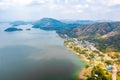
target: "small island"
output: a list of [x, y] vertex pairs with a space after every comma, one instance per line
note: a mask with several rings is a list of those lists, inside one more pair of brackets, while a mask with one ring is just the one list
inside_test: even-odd
[[27, 27], [26, 31], [30, 31], [32, 29], [28, 28]]
[[11, 32], [18, 31], [22, 31], [22, 29], [13, 27], [11, 27], [4, 30], [6, 32]]

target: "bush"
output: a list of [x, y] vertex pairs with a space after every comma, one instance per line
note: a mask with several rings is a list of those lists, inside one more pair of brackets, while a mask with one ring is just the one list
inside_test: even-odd
[[113, 63], [113, 61], [111, 60], [107, 60], [104, 62], [108, 65], [112, 65]]
[[86, 63], [85, 68], [89, 68], [90, 66], [91, 65], [87, 64]]
[[110, 74], [105, 70], [99, 67], [100, 66], [95, 66], [92, 71], [91, 74], [90, 78], [89, 76], [87, 80], [111, 80], [112, 79], [111, 74]]

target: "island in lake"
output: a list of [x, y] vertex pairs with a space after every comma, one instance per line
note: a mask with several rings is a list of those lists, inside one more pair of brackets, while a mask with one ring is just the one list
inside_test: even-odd
[[4, 30], [6, 32], [11, 32], [18, 31], [22, 31], [22, 29], [13, 27], [11, 27]]

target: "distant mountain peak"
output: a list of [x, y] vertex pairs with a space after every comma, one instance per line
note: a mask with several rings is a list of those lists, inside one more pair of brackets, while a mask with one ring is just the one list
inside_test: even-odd
[[45, 17], [45, 18], [40, 19], [43, 20], [56, 20], [58, 19], [50, 18]]
[[10, 23], [14, 26], [24, 25], [27, 25], [28, 23], [29, 22], [21, 21], [19, 21], [21, 20], [12, 22]]
[[50, 18], [43, 18], [38, 21], [50, 22], [52, 22], [55, 23], [53, 22], [64, 23], [56, 19]]
[[58, 20], [51, 18], [43, 18], [33, 24], [33, 28], [40, 28], [46, 30], [55, 30], [62, 29], [68, 25]]

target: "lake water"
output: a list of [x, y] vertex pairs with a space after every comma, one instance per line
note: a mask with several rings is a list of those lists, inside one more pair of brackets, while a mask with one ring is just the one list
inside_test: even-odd
[[[76, 80], [77, 74], [78, 71], [83, 68], [84, 64], [85, 64], [79, 57], [68, 50], [67, 49], [63, 44], [64, 40], [57, 35], [55, 31], [45, 31], [38, 29], [34, 29], [30, 27], [32, 26], [30, 25], [26, 25], [16, 26], [23, 29], [23, 31], [15, 32], [4, 32], [4, 29], [11, 26], [8, 24], [0, 24], [0, 80]], [[30, 31], [26, 31], [26, 28], [30, 28], [32, 29]]]

